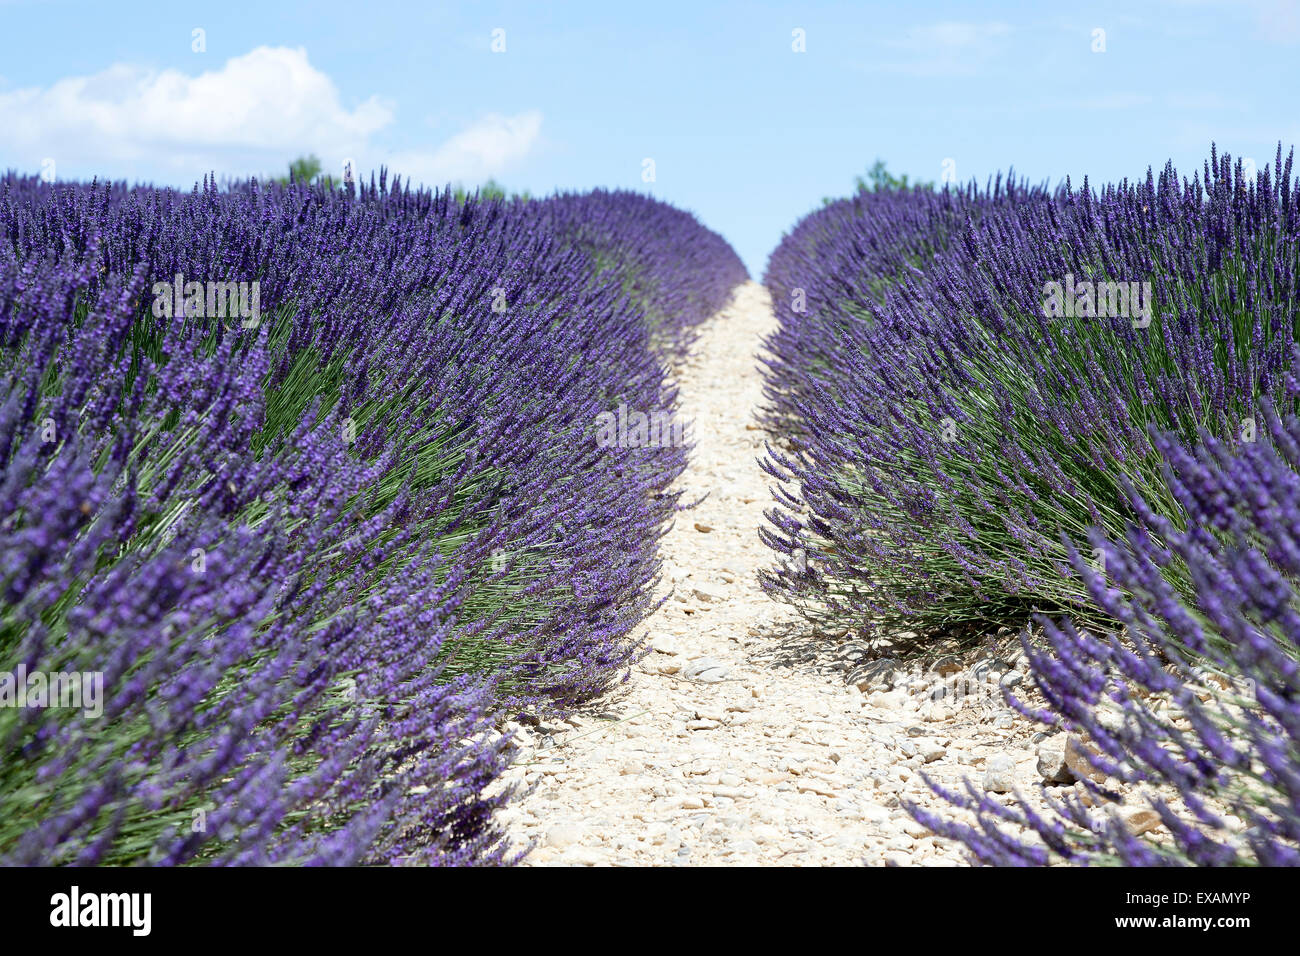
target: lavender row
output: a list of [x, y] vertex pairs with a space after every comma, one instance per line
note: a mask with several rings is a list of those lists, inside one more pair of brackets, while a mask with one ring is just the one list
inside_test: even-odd
[[681, 355], [692, 342], [697, 325], [726, 305], [734, 288], [749, 277], [738, 256], [721, 236], [699, 225], [691, 214], [639, 194], [598, 190], [581, 194], [560, 194], [545, 202], [540, 209], [550, 220], [552, 230], [591, 254], [603, 278], [616, 282], [648, 318], [657, 348], [667, 354]]
[[[765, 463], [780, 485], [763, 535], [780, 560], [764, 579], [770, 593], [837, 627], [979, 630], [1024, 621], [1035, 611], [1062, 611], [1103, 621], [1069, 559], [1065, 539], [1082, 545], [1092, 529], [1120, 538], [1132, 516], [1121, 486], [1129, 481], [1159, 515], [1178, 515], [1149, 427], [1194, 442], [1202, 429], [1238, 446], [1257, 440], [1265, 401], [1294, 412], [1300, 395], [1300, 186], [1279, 146], [1276, 162], [1248, 182], [1241, 163], [1213, 153], [1201, 174], [1181, 179], [1171, 166], [1140, 181], [1048, 191], [1011, 180], [962, 191], [887, 190], [836, 203], [802, 221], [772, 257], [766, 277], [782, 326], [769, 341], [768, 422], [784, 438]], [[1175, 569], [1182, 594], [1191, 594], [1192, 581]]]
[[[7, 863], [497, 863], [506, 852], [492, 815], [508, 794], [485, 795], [507, 760], [509, 743], [493, 730], [504, 708], [562, 708], [605, 689], [637, 654], [631, 631], [652, 607], [657, 540], [678, 504], [667, 488], [686, 463], [681, 443], [596, 441], [615, 409], [671, 415], [676, 400], [656, 341], [678, 341], [741, 273], [732, 252], [685, 214], [658, 213], [663, 237], [636, 270], [597, 261], [621, 254], [647, 200], [625, 193], [521, 203], [467, 200], [407, 189], [382, 177], [358, 190], [206, 183], [190, 192], [96, 184], [54, 187], [10, 176], [0, 189], [0, 555], [0, 670], [17, 706], [0, 707], [0, 861]], [[633, 276], [664, 311], [654, 316], [623, 287]], [[565, 228], [585, 214], [592, 224], [580, 242]], [[675, 273], [665, 248], [694, 249]], [[687, 310], [669, 285], [690, 291]]]
[[[1300, 610], [1296, 531], [1300, 524], [1300, 299], [1297, 295], [1300, 184], [1282, 150], [1256, 181], [1214, 151], [1201, 176], [1180, 180], [1171, 166], [1142, 182], [1049, 192], [1015, 183], [959, 192], [885, 191], [831, 206], [801, 223], [773, 257], [766, 277], [783, 322], [769, 344], [768, 423], [780, 438], [766, 465], [781, 484], [763, 536], [781, 557], [764, 582], [773, 594], [838, 627], [978, 630], [1036, 619], [1046, 639], [1024, 643], [1043, 707], [1008, 699], [1026, 715], [1070, 736], [1094, 770], [1079, 792], [1005, 807], [968, 783], [964, 792], [934, 788], [975, 822], [908, 807], [918, 820], [990, 864], [1098, 863], [1227, 865], [1300, 863], [1298, 675]], [[1158, 839], [1139, 837], [1121, 821], [1113, 788], [1139, 789], [1164, 826]]]

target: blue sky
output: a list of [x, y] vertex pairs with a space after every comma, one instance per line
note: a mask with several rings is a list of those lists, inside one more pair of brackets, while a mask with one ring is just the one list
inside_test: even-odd
[[[32, 2], [0, 0], [0, 168], [50, 172], [60, 180], [101, 176], [188, 186], [210, 169], [221, 175], [280, 173], [294, 155], [314, 151], [331, 170], [351, 158], [364, 173], [383, 164], [429, 185], [495, 179], [535, 193], [602, 186], [645, 190], [692, 211], [728, 238], [756, 277], [784, 231], [827, 196], [847, 194], [854, 176], [880, 156], [893, 171], [938, 181], [946, 168], [962, 182], [1012, 167], [1035, 182], [1133, 177], [1170, 158], [1188, 174], [1199, 167], [1211, 143], [1262, 164], [1300, 139], [1300, 8], [1296, 0], [1134, 0], [1112, 3], [784, 3], [742, 2], [447, 3]], [[643, 181], [646, 158], [654, 161], [654, 182]]]

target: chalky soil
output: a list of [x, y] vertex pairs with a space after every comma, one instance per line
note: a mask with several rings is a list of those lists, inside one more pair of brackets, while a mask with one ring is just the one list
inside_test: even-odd
[[957, 708], [902, 689], [864, 694], [851, 684], [792, 611], [764, 596], [755, 574], [773, 558], [756, 534], [770, 501], [769, 478], [757, 465], [765, 437], [752, 418], [763, 397], [755, 350], [776, 324], [766, 290], [752, 281], [739, 289], [732, 304], [705, 324], [692, 356], [678, 370], [682, 416], [693, 421], [694, 455], [681, 481], [687, 502], [708, 494], [702, 505], [683, 513], [664, 541], [666, 583], [674, 597], [644, 625], [653, 651], [633, 669], [631, 680], [569, 721], [517, 728], [522, 750], [507, 778], [533, 788], [503, 812], [503, 821], [517, 849], [536, 842], [525, 865], [952, 865], [966, 862], [960, 848], [931, 835], [899, 806], [900, 798], [943, 807], [920, 778], [920, 770], [948, 784], [984, 773], [985, 757], [994, 756], [1031, 776], [1034, 758], [1024, 724], [1004, 709]]

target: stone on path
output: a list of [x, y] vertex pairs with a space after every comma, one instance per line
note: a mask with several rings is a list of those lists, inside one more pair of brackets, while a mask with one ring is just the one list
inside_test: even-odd
[[684, 677], [693, 680], [705, 682], [716, 682], [726, 680], [730, 674], [730, 667], [726, 664], [709, 657], [703, 657], [692, 661], [685, 665], [681, 672]]
[[987, 758], [983, 780], [983, 786], [986, 791], [997, 793], [1005, 793], [1013, 791], [1016, 787], [1015, 772], [1015, 762], [1010, 756], [1003, 754], [997, 754]]

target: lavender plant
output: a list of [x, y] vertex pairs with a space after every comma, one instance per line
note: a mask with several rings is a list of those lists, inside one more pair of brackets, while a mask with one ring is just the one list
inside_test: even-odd
[[[771, 594], [836, 627], [979, 630], [1026, 620], [1035, 610], [1100, 616], [1070, 562], [1065, 540], [1082, 547], [1092, 527], [1120, 537], [1132, 517], [1122, 489], [1129, 482], [1157, 514], [1173, 518], [1179, 510], [1148, 432], [1151, 425], [1193, 442], [1200, 430], [1238, 444], [1257, 431], [1264, 401], [1295, 411], [1298, 397], [1300, 186], [1280, 148], [1274, 166], [1247, 183], [1240, 163], [1213, 152], [1202, 176], [1181, 180], [1171, 166], [1141, 182], [1049, 192], [1012, 181], [957, 192], [884, 190], [834, 204], [803, 221], [774, 254], [766, 278], [782, 323], [770, 342], [768, 423], [785, 442], [767, 457], [766, 466], [779, 483], [762, 537], [781, 557], [763, 581]], [[1175, 582], [1185, 596], [1193, 583], [1185, 577]], [[1125, 302], [1107, 293], [1123, 283]]]
[[[1011, 699], [1025, 714], [1090, 741], [1093, 769], [1127, 784], [1149, 788], [1149, 802], [1164, 824], [1158, 838], [1136, 836], [1110, 809], [1101, 787], [1084, 782], [1098, 806], [1090, 809], [1080, 795], [1048, 799], [1048, 813], [1035, 812], [1025, 800], [1004, 808], [968, 784], [965, 793], [933, 789], [979, 818], [976, 827], [911, 806], [911, 814], [937, 833], [963, 841], [976, 861], [992, 864], [1113, 863], [1132, 865], [1300, 865], [1300, 419], [1283, 421], [1266, 409], [1266, 430], [1238, 451], [1208, 433], [1192, 448], [1167, 433], [1153, 435], [1169, 486], [1188, 518], [1178, 527], [1134, 495], [1135, 520], [1124, 539], [1092, 538], [1108, 557], [1102, 575], [1076, 552], [1072, 560], [1095, 605], [1124, 627], [1107, 633], [1044, 617], [1045, 645], [1026, 644], [1033, 676], [1048, 705], [1038, 710]], [[1184, 598], [1165, 578], [1171, 563], [1183, 567], [1194, 584], [1193, 598]]]
[[[549, 219], [551, 230], [591, 255], [599, 275], [617, 283], [650, 322], [656, 345], [662, 353], [681, 355], [689, 346], [698, 324], [721, 309], [730, 298], [731, 291], [748, 277], [742, 262], [721, 236], [701, 226], [693, 215], [635, 192], [597, 190], [582, 194], [558, 194], [538, 208]], [[684, 273], [691, 281], [680, 281]]]
[[[538, 202], [475, 201], [406, 189], [382, 176], [361, 187], [205, 183], [190, 193], [102, 184], [53, 186], [11, 176], [0, 186], [0, 555], [0, 674], [100, 674], [103, 713], [46, 706], [0, 707], [0, 863], [496, 863], [506, 851], [492, 816], [509, 793], [486, 794], [508, 758], [509, 743], [494, 730], [504, 708], [564, 708], [616, 681], [637, 650], [630, 633], [652, 606], [657, 539], [677, 505], [667, 488], [684, 464], [685, 448], [600, 448], [593, 439], [598, 415], [618, 405], [671, 409], [675, 397], [646, 315]], [[714, 245], [717, 256], [653, 275], [714, 297], [735, 272], [734, 253]], [[257, 283], [257, 314], [212, 314], [212, 295], [188, 296], [189, 282]], [[610, 224], [645, 208], [612, 195], [590, 205]], [[669, 217], [688, 247], [699, 224]]]

